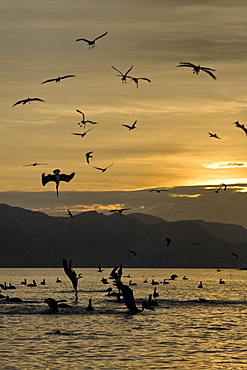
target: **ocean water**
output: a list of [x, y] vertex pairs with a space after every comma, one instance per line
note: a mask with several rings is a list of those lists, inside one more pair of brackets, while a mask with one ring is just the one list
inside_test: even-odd
[[[148, 299], [148, 295], [153, 293], [154, 287], [151, 283], [152, 279], [159, 283], [156, 287], [159, 296], [155, 299], [158, 303], [155, 311], [145, 310], [135, 315], [129, 315], [125, 304], [117, 302], [116, 297], [109, 297], [105, 291], [109, 286], [116, 290], [109, 276], [111, 269], [106, 269], [100, 274], [97, 269], [75, 268], [76, 273], [82, 273], [82, 277], [79, 281], [78, 301], [76, 303], [71, 283], [62, 269], [0, 269], [0, 282], [14, 285], [16, 289], [1, 290], [1, 295], [21, 298], [23, 302], [13, 302], [0, 298], [0, 369], [132, 369], [216, 369], [247, 369], [247, 293], [246, 289], [247, 271], [206, 269], [132, 269], [124, 268], [122, 280], [127, 285], [131, 279], [136, 285], [132, 286], [137, 306], [141, 308], [141, 302]], [[44, 300], [49, 297], [56, 299], [65, 299], [70, 307], [60, 309], [59, 313], [51, 314]], [[30, 287], [20, 284], [25, 277], [30, 284], [34, 279], [37, 283], [37, 287]], [[89, 298], [92, 298], [93, 312], [86, 312]], [[107, 278], [109, 284], [105, 285], [101, 282], [102, 277]], [[175, 280], [169, 280], [172, 274], [179, 275]], [[204, 288], [199, 289], [198, 285], [201, 280]], [[226, 284], [218, 284], [221, 277]], [[58, 276], [62, 283], [55, 283]], [[39, 284], [45, 278], [46, 285]], [[170, 284], [162, 284], [165, 278]], [[184, 281], [183, 276], [189, 278]]]

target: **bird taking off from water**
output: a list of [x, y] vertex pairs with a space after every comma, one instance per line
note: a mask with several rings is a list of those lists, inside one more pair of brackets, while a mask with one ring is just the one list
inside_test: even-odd
[[96, 40], [97, 40], [105, 36], [108, 32], [108, 31], [106, 32], [101, 35], [97, 37], [93, 40], [90, 40], [83, 38], [76, 39], [77, 43], [79, 41], [83, 41], [87, 43], [89, 45], [89, 49], [91, 48], [95, 48], [95, 44]]
[[89, 165], [90, 162], [90, 158], [93, 159], [92, 152], [93, 154], [93, 151], [89, 151], [91, 152], [88, 152], [85, 154], [86, 160]]
[[115, 163], [113, 162], [108, 166], [104, 168], [96, 167], [93, 168], [103, 171], [101, 172], [104, 172]]
[[208, 135], [209, 133], [209, 137], [215, 138], [218, 139], [222, 139], [216, 134], [214, 134], [209, 132]]
[[73, 172], [69, 175], [65, 174], [60, 174], [60, 170], [59, 169], [55, 169], [52, 174], [44, 175], [46, 174], [42, 173], [42, 185], [45, 186], [48, 182], [53, 181], [56, 183], [56, 188], [57, 196], [58, 198], [58, 189], [60, 181], [70, 182], [69, 181], [75, 176], [75, 172]]
[[44, 84], [50, 82], [54, 82], [59, 83], [57, 82], [61, 83], [59, 82], [63, 79], [74, 77], [76, 76], [74, 75], [67, 75], [63, 76], [59, 76], [55, 78], [49, 79], [46, 80], [41, 83], [42, 84]]
[[120, 76], [121, 78], [122, 83], [127, 83], [127, 77], [129, 76], [127, 76], [130, 71], [132, 70], [133, 66], [133, 65], [124, 73], [123, 73], [113, 66], [111, 67], [119, 73], [120, 74], [116, 76]]
[[176, 67], [188, 67], [192, 68], [193, 73], [198, 75], [200, 71], [203, 71], [210, 75], [215, 81], [218, 78], [211, 72], [216, 70], [211, 68], [206, 67], [202, 67], [199, 65], [195, 65], [189, 62], [179, 62], [180, 64]]
[[81, 111], [77, 109], [76, 108], [76, 112], [80, 113], [82, 115], [82, 119], [80, 123], [79, 121], [78, 125], [81, 127], [84, 126], [84, 128], [86, 127], [86, 123], [97, 124], [97, 122], [89, 120], [86, 120], [85, 118], [85, 114]]
[[83, 133], [71, 133], [71, 134], [83, 137], [90, 131], [94, 128], [92, 128], [88, 130]]
[[36, 162], [34, 163], [23, 165], [23, 167], [33, 166], [34, 168], [34, 166], [43, 165], [48, 165], [48, 163], [38, 163]]
[[136, 129], [137, 127], [136, 128], [137, 121], [137, 119], [131, 126], [126, 124], [121, 125], [125, 127], [126, 127], [130, 130]]
[[17, 105], [21, 104], [25, 105], [27, 103], [31, 104], [31, 101], [38, 101], [43, 102], [45, 101], [39, 98], [25, 98], [27, 99], [20, 100], [15, 103], [12, 107], [16, 106]]
[[247, 128], [243, 125], [245, 124], [240, 124], [239, 121], [237, 121], [233, 123], [233, 125], [234, 123], [237, 128], [241, 128], [245, 133], [247, 136]]
[[136, 83], [136, 87], [138, 88], [138, 84], [139, 80], [144, 80], [150, 83], [152, 81], [150, 79], [146, 78], [139, 78], [128, 76], [126, 77], [129, 78]]
[[68, 276], [72, 283], [75, 293], [76, 302], [78, 299], [78, 289], [77, 291], [78, 284], [78, 280], [82, 277], [81, 274], [77, 274], [73, 269], [72, 266], [72, 259], [71, 261], [70, 259], [68, 264], [65, 258], [63, 258], [63, 267], [66, 274]]

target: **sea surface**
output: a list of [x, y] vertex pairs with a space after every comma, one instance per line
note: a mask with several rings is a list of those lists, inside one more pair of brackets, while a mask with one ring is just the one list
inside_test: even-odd
[[[79, 281], [78, 301], [76, 303], [72, 284], [62, 269], [0, 269], [0, 284], [14, 285], [16, 289], [1, 289], [1, 294], [10, 298], [19, 297], [23, 302], [13, 302], [0, 298], [0, 369], [95, 369], [195, 369], [247, 369], [247, 271], [230, 269], [218, 271], [214, 269], [136, 269], [124, 268], [122, 280], [127, 285], [131, 279], [136, 285], [131, 285], [136, 301], [136, 305], [141, 308], [142, 301], [148, 299], [148, 295], [153, 293], [155, 286], [159, 296], [155, 299], [158, 304], [154, 311], [146, 310], [135, 315], [127, 314], [128, 310], [123, 302], [119, 303], [115, 296], [108, 296], [105, 290], [111, 287], [115, 293], [116, 288], [109, 276], [112, 269], [105, 269], [100, 274], [96, 268], [74, 268], [77, 273], [82, 273], [82, 277]], [[60, 308], [58, 313], [52, 315], [48, 306], [44, 301], [46, 298], [65, 299], [70, 307]], [[24, 278], [31, 284], [34, 279], [38, 285], [34, 287], [21, 284]], [[85, 311], [90, 297], [95, 311]], [[103, 284], [101, 280], [104, 276], [110, 284]], [[197, 288], [200, 281], [204, 284], [202, 289]], [[174, 274], [178, 276], [174, 281], [169, 278]], [[219, 284], [219, 278], [224, 280], [226, 284]], [[39, 284], [45, 278], [46, 285]], [[152, 279], [157, 283], [154, 287], [151, 283]], [[164, 278], [170, 284], [163, 284]], [[62, 283], [55, 282], [58, 277]]]

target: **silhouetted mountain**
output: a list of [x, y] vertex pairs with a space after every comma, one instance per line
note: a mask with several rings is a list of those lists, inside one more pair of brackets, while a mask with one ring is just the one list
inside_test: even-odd
[[[235, 245], [214, 236], [207, 231], [204, 222], [192, 221], [186, 221], [168, 222], [150, 215], [139, 216], [133, 215], [120, 215], [116, 214], [106, 215], [95, 211], [76, 214], [74, 218], [66, 217], [52, 217], [40, 212], [35, 212], [16, 207], [0, 204], [0, 220], [1, 224], [0, 235], [1, 246], [0, 251], [0, 267], [61, 267], [63, 258], [72, 259], [74, 267], [95, 267], [100, 263], [102, 267], [112, 267], [121, 264], [126, 267], [214, 267], [245, 267], [244, 263], [247, 257], [246, 248], [247, 243]], [[134, 250], [137, 256], [126, 251], [128, 249]], [[171, 242], [168, 247], [165, 238], [170, 238]], [[239, 259], [233, 256], [232, 252], [240, 255]]]

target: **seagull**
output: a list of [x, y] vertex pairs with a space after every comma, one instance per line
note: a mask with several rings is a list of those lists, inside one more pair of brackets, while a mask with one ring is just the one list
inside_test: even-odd
[[42, 165], [48, 165], [48, 163], [35, 163], [37, 162], [34, 163], [23, 165], [23, 167], [33, 166]]
[[21, 104], [25, 105], [27, 103], [31, 104], [31, 101], [38, 101], [43, 102], [45, 101], [39, 98], [27, 98], [25, 99], [17, 101], [15, 104], [14, 103], [12, 107], [16, 106], [17, 105]]
[[75, 75], [66, 75], [64, 76], [59, 76], [55, 78], [49, 79], [46, 80], [41, 83], [42, 84], [44, 84], [50, 82], [57, 82], [55, 83], [59, 82], [60, 84], [60, 80], [68, 78], [75, 77]]
[[63, 258], [63, 267], [66, 274], [68, 276], [72, 283], [75, 293], [76, 302], [78, 299], [78, 292], [77, 288], [78, 284], [78, 280], [82, 277], [81, 274], [76, 275], [78, 274], [72, 269], [72, 260], [69, 260], [69, 265], [67, 262], [65, 258]]
[[126, 127], [130, 130], [136, 129], [138, 127], [135, 126], [137, 122], [137, 119], [132, 125], [132, 126], [125, 124], [121, 125], [125, 127]]
[[137, 256], [137, 253], [135, 251], [131, 250], [125, 250], [127, 251], [133, 254], [135, 255], [133, 256]]
[[123, 212], [123, 211], [132, 209], [130, 208], [123, 208], [121, 209], [116, 209], [108, 211], [110, 212], [117, 212], [120, 216]]
[[216, 134], [214, 134], [209, 132], [209, 134], [208, 132], [209, 136], [217, 139], [222, 139]]
[[85, 154], [86, 160], [89, 165], [90, 162], [90, 158], [93, 159], [92, 152], [93, 154], [93, 151], [89, 151], [91, 152], [88, 152]]
[[67, 210], [68, 214], [66, 215], [69, 215], [72, 219], [73, 217], [73, 215], [69, 209]]
[[76, 39], [77, 43], [79, 41], [84, 41], [89, 45], [89, 49], [92, 48], [96, 47], [95, 46], [95, 41], [105, 36], [108, 32], [108, 31], [106, 32], [101, 35], [97, 37], [93, 40], [90, 40], [83, 38]]
[[42, 179], [41, 177], [42, 183], [42, 185], [45, 186], [48, 182], [53, 181], [56, 183], [56, 188], [57, 196], [58, 198], [58, 189], [60, 181], [70, 182], [69, 181], [75, 176], [75, 172], [73, 172], [69, 175], [65, 174], [60, 174], [60, 170], [59, 169], [55, 169], [52, 174], [44, 175], [46, 174], [42, 173]]
[[218, 78], [211, 72], [216, 70], [214, 69], [205, 67], [201, 67], [199, 64], [198, 66], [188, 62], [179, 62], [180, 64], [176, 67], [191, 67], [193, 72], [193, 73], [198, 75], [200, 71], [203, 71], [210, 75], [215, 81]]
[[102, 171], [103, 172], [104, 172], [115, 163], [113, 161], [113, 163], [106, 167], [107, 168], [94, 167], [94, 168]]
[[247, 136], [247, 128], [243, 125], [245, 124], [240, 124], [239, 121], [237, 121], [233, 123], [233, 125], [234, 123], [237, 128], [241, 128], [245, 133]]
[[80, 113], [82, 115], [82, 119], [80, 123], [79, 121], [78, 125], [81, 127], [84, 126], [84, 128], [86, 127], [86, 123], [97, 124], [97, 122], [89, 120], [85, 120], [85, 114], [81, 111], [77, 109], [76, 108], [76, 112]]
[[77, 135], [83, 137], [90, 131], [94, 128], [92, 128], [88, 130], [83, 133], [72, 133], [70, 134]]
[[119, 73], [120, 73], [120, 74], [116, 76], [121, 76], [122, 83], [127, 83], [127, 77], [129, 76], [127, 76], [130, 71], [132, 70], [133, 66], [133, 64], [124, 74], [116, 68], [113, 66], [111, 67]]
[[167, 246], [169, 246], [169, 244], [170, 244], [172, 240], [170, 238], [166, 238], [165, 241], [167, 242]]
[[138, 88], [138, 81], [140, 80], [144, 80], [150, 83], [152, 81], [150, 79], [146, 78], [138, 78], [129, 76], [125, 76], [128, 78], [132, 78], [130, 79], [136, 83], [136, 87]]

